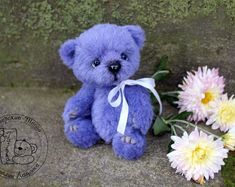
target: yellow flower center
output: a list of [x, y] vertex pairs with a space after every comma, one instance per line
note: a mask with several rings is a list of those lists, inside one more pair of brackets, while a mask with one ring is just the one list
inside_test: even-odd
[[201, 100], [202, 103], [206, 105], [207, 104], [211, 101], [214, 100], [214, 96], [212, 92], [208, 91], [204, 93], [205, 97]]
[[235, 135], [233, 135], [233, 134], [228, 132], [228, 133], [222, 136], [222, 139], [224, 143], [224, 146], [230, 150], [234, 151], [235, 149]]
[[201, 163], [204, 159], [205, 161], [206, 155], [207, 157], [207, 153], [206, 149], [203, 148], [199, 146], [195, 148], [192, 153], [192, 158], [193, 162], [197, 163]]
[[231, 123], [235, 122], [235, 104], [230, 102], [225, 102], [227, 103], [223, 103], [219, 110], [219, 116], [222, 123], [230, 124]]
[[202, 142], [197, 143], [193, 149], [190, 148], [185, 150], [185, 155], [187, 159], [188, 164], [193, 167], [196, 167], [200, 165], [205, 165], [212, 157], [214, 150], [213, 146], [212, 146], [205, 141], [200, 141]]

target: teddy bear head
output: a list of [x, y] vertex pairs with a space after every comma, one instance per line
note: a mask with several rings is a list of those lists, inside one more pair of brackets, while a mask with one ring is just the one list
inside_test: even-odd
[[112, 24], [98, 24], [89, 29], [81, 34], [79, 37], [65, 41], [61, 46], [59, 50], [60, 57], [63, 61], [63, 63], [73, 70], [73, 72], [77, 79], [85, 83], [88, 83], [100, 86], [109, 86], [118, 84], [122, 81], [127, 79], [133, 75], [138, 70], [140, 61], [140, 51], [143, 47], [145, 38], [145, 34], [143, 30], [140, 26], [136, 25], [132, 25], [120, 26]]
[[37, 151], [37, 146], [34, 144], [30, 143], [25, 140], [17, 140], [15, 143], [15, 154], [18, 156], [22, 156], [31, 155]]

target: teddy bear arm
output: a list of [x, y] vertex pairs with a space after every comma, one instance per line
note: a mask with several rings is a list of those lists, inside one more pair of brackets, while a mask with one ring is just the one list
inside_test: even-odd
[[144, 88], [139, 86], [134, 86], [136, 87], [131, 88], [131, 92], [130, 90], [128, 96], [129, 111], [130, 113], [128, 121], [131, 125], [133, 127], [136, 129], [139, 129], [141, 133], [145, 135], [148, 131], [151, 126], [152, 121], [153, 117], [153, 109], [151, 103], [150, 95], [148, 91]]
[[67, 103], [65, 105], [64, 114], [63, 112], [63, 117], [65, 121], [70, 121], [68, 120], [74, 119], [78, 117], [82, 117], [91, 115], [91, 110], [92, 104], [94, 100], [94, 96], [95, 88], [89, 85], [83, 85], [81, 88], [75, 95], [68, 99]]

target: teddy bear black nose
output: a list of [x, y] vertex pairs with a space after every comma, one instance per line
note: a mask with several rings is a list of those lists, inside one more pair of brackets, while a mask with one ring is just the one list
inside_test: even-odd
[[114, 74], [118, 73], [121, 68], [121, 66], [120, 61], [116, 60], [118, 61], [112, 61], [110, 65], [108, 67], [109, 71]]

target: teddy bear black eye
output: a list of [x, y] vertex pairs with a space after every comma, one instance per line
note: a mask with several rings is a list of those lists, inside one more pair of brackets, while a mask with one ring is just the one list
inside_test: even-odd
[[124, 60], [128, 60], [128, 56], [124, 53], [121, 53], [121, 59]]
[[94, 68], [98, 66], [99, 64], [100, 66], [100, 60], [99, 59], [95, 59], [92, 63], [92, 67], [94, 67]]

